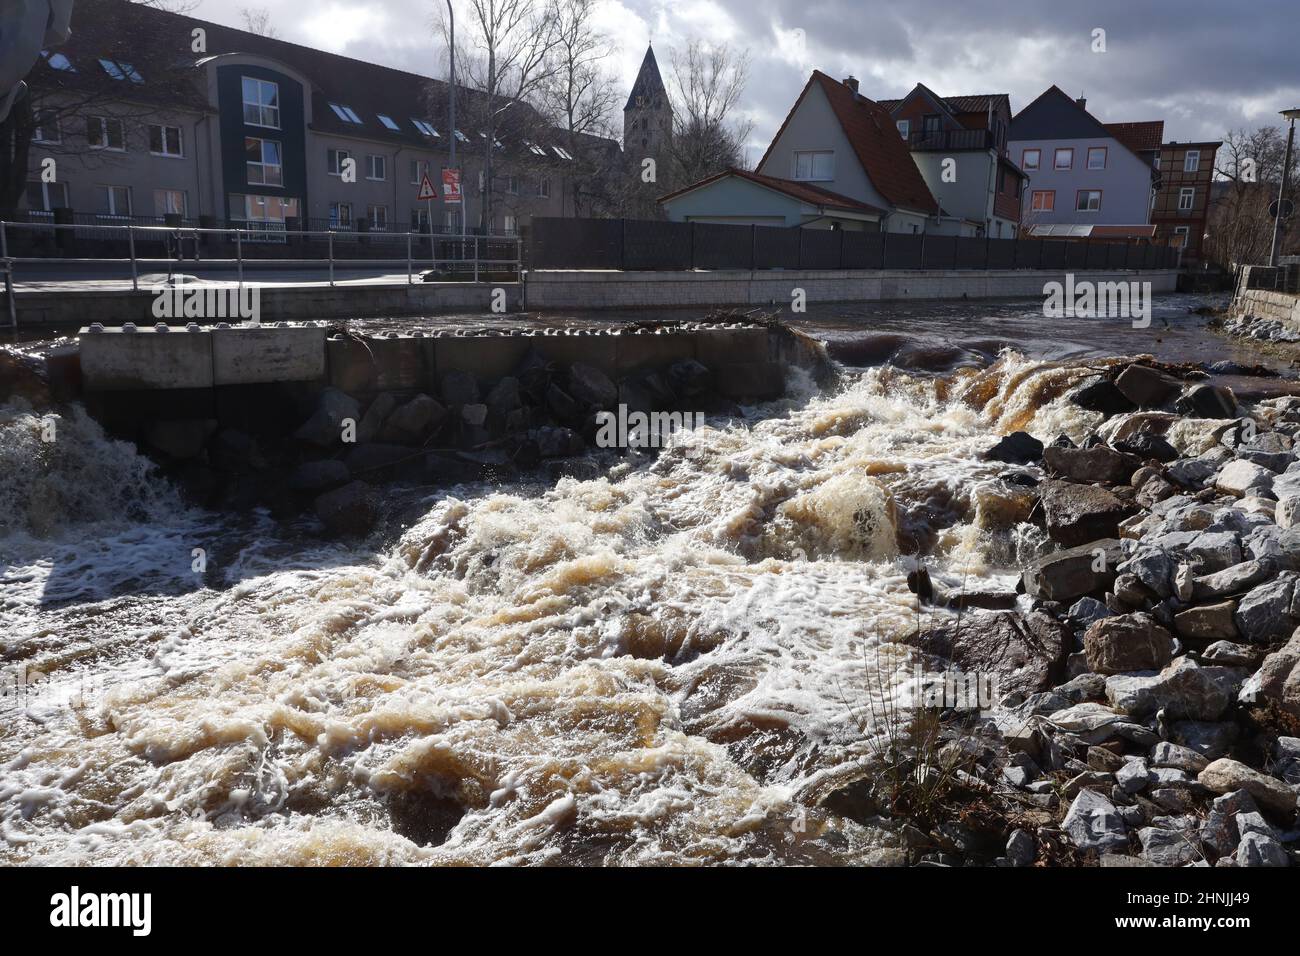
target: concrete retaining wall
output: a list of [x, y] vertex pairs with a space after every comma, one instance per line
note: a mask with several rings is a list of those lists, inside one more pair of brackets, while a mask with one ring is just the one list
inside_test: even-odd
[[[592, 308], [624, 309], [692, 306], [789, 305], [794, 288], [803, 289], [808, 303], [883, 300], [1040, 297], [1047, 282], [1065, 282], [1065, 272], [1031, 270], [871, 271], [831, 270], [675, 272], [531, 271], [526, 274], [524, 301], [528, 310]], [[1075, 280], [1151, 282], [1154, 293], [1175, 291], [1177, 270], [1127, 271], [1075, 271]]]
[[88, 404], [101, 420], [145, 414], [154, 418], [238, 416], [244, 428], [260, 402], [267, 416], [286, 395], [297, 410], [308, 404], [310, 397], [328, 384], [359, 397], [385, 391], [438, 393], [440, 380], [452, 370], [472, 373], [484, 384], [514, 372], [531, 350], [561, 367], [578, 362], [596, 367], [615, 380], [642, 370], [665, 367], [680, 359], [696, 358], [715, 372], [717, 394], [730, 399], [762, 399], [780, 396], [785, 389], [785, 365], [791, 359], [781, 333], [762, 326], [708, 323], [654, 329], [621, 327], [561, 331], [526, 329], [468, 335], [451, 332], [396, 334], [364, 338], [329, 335], [325, 323], [259, 325], [80, 330], [81, 376]]
[[[484, 313], [491, 312], [493, 289], [503, 288], [508, 312], [521, 309], [521, 292], [518, 282], [479, 283], [444, 282], [385, 285], [259, 286], [262, 322], [357, 318], [396, 315], [431, 315], [451, 313]], [[151, 326], [157, 321], [152, 311], [155, 293], [142, 287], [141, 291], [63, 291], [19, 292], [15, 298], [20, 325], [80, 326], [91, 320], [107, 325], [129, 323]]]

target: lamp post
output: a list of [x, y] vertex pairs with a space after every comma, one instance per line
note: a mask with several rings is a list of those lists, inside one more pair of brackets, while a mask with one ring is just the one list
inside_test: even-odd
[[1269, 262], [1269, 267], [1276, 267], [1278, 259], [1281, 223], [1293, 147], [1296, 119], [1300, 117], [1300, 108], [1283, 110], [1279, 113], [1290, 121], [1278, 196]]

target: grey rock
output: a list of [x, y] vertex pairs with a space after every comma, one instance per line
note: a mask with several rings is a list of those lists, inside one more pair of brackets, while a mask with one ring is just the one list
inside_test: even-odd
[[1114, 494], [1100, 487], [1081, 485], [1063, 481], [1044, 481], [1039, 486], [1041, 502], [1047, 531], [1052, 540], [1067, 548], [1080, 546], [1099, 539], [1116, 538], [1121, 521], [1135, 513], [1136, 505], [1122, 500]]
[[1074, 629], [1085, 629], [1096, 621], [1112, 615], [1111, 613], [1101, 601], [1091, 597], [1082, 597], [1071, 606], [1067, 615], [1067, 621]]
[[577, 401], [591, 407], [603, 409], [612, 409], [618, 400], [618, 390], [614, 382], [600, 370], [582, 363], [574, 363], [569, 370], [569, 392]]
[[383, 392], [374, 398], [369, 405], [357, 426], [356, 439], [357, 443], [369, 443], [377, 440], [383, 425], [387, 418], [399, 406], [399, 398], [391, 392]]
[[1235, 418], [1238, 413], [1238, 407], [1233, 391], [1225, 386], [1203, 383], [1192, 386], [1185, 394], [1184, 398], [1190, 411], [1200, 418], [1229, 419]]
[[1186, 553], [1194, 557], [1199, 570], [1204, 573], [1219, 571], [1240, 563], [1242, 559], [1240, 542], [1237, 534], [1232, 532], [1207, 530], [1199, 533], [1185, 549]]
[[1182, 832], [1153, 827], [1144, 827], [1137, 833], [1143, 848], [1142, 855], [1144, 859], [1161, 866], [1180, 866], [1199, 858], [1198, 848]]
[[1271, 837], [1257, 832], [1250, 832], [1242, 836], [1237, 853], [1238, 866], [1247, 867], [1285, 867], [1290, 865], [1290, 859], [1280, 843]]
[[1084, 648], [1091, 671], [1100, 674], [1115, 674], [1124, 672], [1161, 668], [1172, 659], [1174, 644], [1172, 636], [1148, 614], [1134, 613], [1105, 618], [1096, 622], [1088, 628], [1084, 638]]
[[1260, 643], [1266, 643], [1288, 636], [1296, 627], [1296, 617], [1291, 613], [1296, 573], [1284, 572], [1274, 579], [1252, 589], [1240, 601], [1234, 619], [1240, 636], [1245, 640]]
[[347, 419], [357, 423], [360, 418], [360, 405], [356, 400], [335, 387], [326, 387], [319, 394], [314, 412], [295, 433], [295, 438], [325, 448], [332, 447], [341, 441], [343, 422]]
[[1026, 432], [1017, 431], [1003, 437], [991, 448], [982, 455], [985, 460], [998, 461], [1013, 464], [1027, 464], [1039, 461], [1044, 455], [1043, 443]]
[[1266, 657], [1259, 669], [1242, 690], [1242, 701], [1252, 703], [1272, 703], [1285, 713], [1300, 719], [1300, 632], [1296, 632], [1286, 644]]
[[1170, 720], [1214, 721], [1227, 709], [1235, 690], [1228, 675], [1220, 673], [1229, 669], [1209, 667], [1203, 668], [1185, 656], [1176, 660], [1156, 675], [1114, 675], [1107, 680], [1107, 698], [1115, 709], [1136, 718], [1144, 717], [1163, 709]]
[[1275, 778], [1255, 770], [1231, 758], [1219, 758], [1211, 763], [1199, 774], [1198, 779], [1201, 784], [1214, 792], [1223, 794], [1242, 789], [1246, 790], [1261, 806], [1278, 814], [1285, 820], [1291, 820], [1295, 814], [1297, 797], [1295, 792]]
[[924, 627], [902, 640], [929, 654], [951, 662], [964, 672], [997, 675], [999, 692], [1029, 694], [1049, 688], [1062, 671], [1071, 640], [1071, 633], [1052, 617], [1040, 611], [1023, 615], [1013, 611], [969, 612], [960, 619]]
[[1198, 490], [1214, 475], [1218, 467], [1215, 463], [1204, 458], [1187, 458], [1170, 463], [1165, 470], [1166, 477], [1184, 487]]
[[1170, 739], [1201, 754], [1210, 760], [1223, 756], [1238, 737], [1238, 728], [1236, 723], [1232, 721], [1221, 722], [1217, 721], [1185, 720], [1173, 722], [1170, 726]]
[[1274, 474], [1268, 469], [1244, 459], [1235, 459], [1222, 467], [1215, 479], [1215, 488], [1223, 493], [1240, 497], [1272, 491], [1274, 483]]
[[354, 481], [342, 487], [318, 496], [314, 503], [315, 512], [330, 533], [343, 536], [358, 537], [367, 534], [375, 524], [379, 514], [379, 500], [377, 494], [364, 482]]
[[1132, 574], [1149, 590], [1160, 598], [1168, 598], [1174, 594], [1173, 580], [1177, 567], [1176, 563], [1168, 553], [1157, 549], [1141, 549], [1116, 568], [1118, 574]]
[[1152, 408], [1161, 406], [1173, 400], [1181, 390], [1181, 382], [1167, 374], [1155, 369], [1134, 364], [1127, 367], [1115, 380], [1115, 386], [1124, 397], [1140, 408]]
[[1062, 829], [1076, 847], [1085, 850], [1105, 851], [1122, 849], [1128, 845], [1127, 828], [1112, 802], [1097, 792], [1085, 789], [1080, 791], [1071, 805], [1062, 824]]
[[1075, 482], [1090, 484], [1098, 483], [1115, 484], [1127, 484], [1140, 464], [1140, 460], [1103, 445], [1097, 445], [1090, 448], [1076, 448], [1052, 446], [1042, 450], [1043, 463], [1051, 473]]
[[1192, 749], [1173, 743], [1162, 741], [1152, 751], [1152, 762], [1156, 767], [1173, 768], [1192, 774], [1197, 774], [1208, 765], [1209, 760]]
[[1005, 854], [1012, 866], [1022, 867], [1032, 865], [1037, 855], [1037, 849], [1034, 837], [1025, 830], [1017, 829], [1011, 833], [1006, 845]]
[[1151, 781], [1151, 775], [1148, 770], [1144, 758], [1129, 758], [1116, 774], [1116, 780], [1118, 785], [1125, 793], [1132, 794], [1139, 792], [1147, 787]]
[[380, 430], [379, 437], [382, 442], [400, 444], [418, 444], [424, 442], [448, 415], [446, 409], [430, 396], [421, 394], [395, 409], [386, 419]]
[[1198, 577], [1193, 580], [1192, 595], [1194, 600], [1203, 602], [1245, 593], [1270, 577], [1274, 570], [1268, 562], [1257, 560], [1248, 560], [1230, 566], [1222, 570]]
[[1201, 654], [1202, 660], [1211, 663], [1221, 666], [1234, 667], [1253, 667], [1259, 662], [1262, 651], [1257, 648], [1224, 640], [1220, 640], [1209, 645]]
[[1181, 637], [1190, 639], [1215, 641], [1235, 638], [1237, 633], [1234, 617], [1237, 604], [1233, 599], [1217, 603], [1190, 608], [1175, 615], [1174, 620], [1175, 631]]

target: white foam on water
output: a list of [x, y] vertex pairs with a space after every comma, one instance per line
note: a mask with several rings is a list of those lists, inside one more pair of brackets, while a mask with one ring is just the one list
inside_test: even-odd
[[[564, 479], [543, 493], [509, 487], [431, 496], [423, 516], [380, 555], [284, 535], [266, 523], [236, 524], [186, 509], [157, 490], [74, 524], [30, 520], [8, 532], [5, 577], [6, 664], [44, 673], [47, 693], [8, 715], [0, 753], [0, 861], [51, 863], [611, 863], [858, 862], [881, 838], [874, 830], [800, 803], [801, 797], [870, 757], [866, 715], [909, 674], [909, 656], [892, 643], [916, 625], [917, 606], [905, 583], [919, 550], [941, 581], [1008, 587], [1012, 564], [1040, 545], [1024, 524], [1015, 491], [993, 481], [1005, 466], [980, 460], [979, 452], [1047, 404], [1079, 373], [1006, 355], [991, 369], [934, 379], [879, 368], [852, 380], [834, 395], [792, 397], [591, 481]], [[110, 462], [122, 486], [138, 491], [144, 463], [91, 432], [88, 448], [28, 471], [73, 501], [77, 461]], [[188, 577], [189, 547], [212, 539], [222, 572], [204, 583]], [[1059, 404], [1051, 428], [1086, 428], [1082, 414]], [[9, 421], [21, 445], [31, 424], [17, 415]], [[150, 508], [148, 520], [131, 519], [132, 507]]]

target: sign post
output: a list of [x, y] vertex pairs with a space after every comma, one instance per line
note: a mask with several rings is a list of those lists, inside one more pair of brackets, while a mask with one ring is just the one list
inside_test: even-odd
[[443, 201], [449, 205], [454, 204], [461, 206], [461, 238], [459, 254], [463, 260], [464, 252], [464, 214], [461, 191], [460, 168], [452, 166], [443, 168], [442, 172], [443, 190]]
[[436, 247], [433, 226], [433, 201], [438, 197], [427, 170], [423, 173], [416, 201], [426, 201], [428, 222], [430, 231], [430, 249], [433, 268], [436, 270]]

